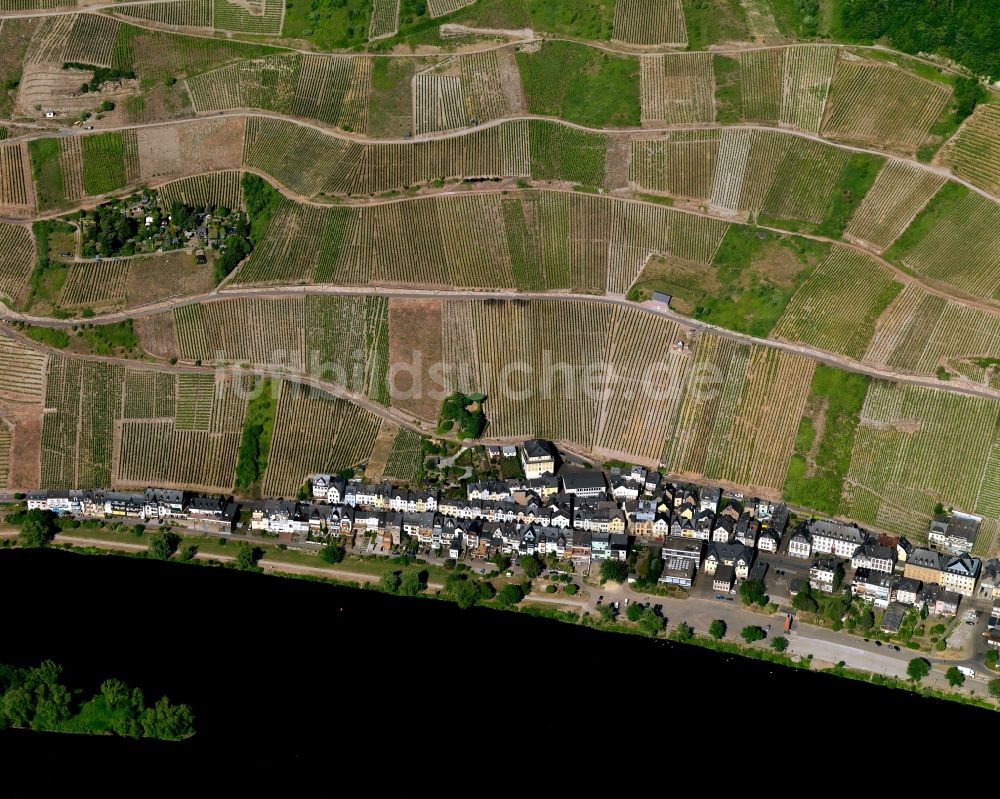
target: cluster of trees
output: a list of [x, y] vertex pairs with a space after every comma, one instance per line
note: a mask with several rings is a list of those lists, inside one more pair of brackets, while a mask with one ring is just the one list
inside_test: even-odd
[[492, 599], [496, 593], [491, 583], [475, 579], [464, 573], [458, 572], [447, 575], [445, 582], [445, 593], [457, 603], [460, 608], [467, 609], [481, 602]]
[[58, 530], [55, 514], [50, 511], [37, 509], [32, 509], [25, 513], [21, 522], [21, 528], [18, 538], [19, 545], [28, 548], [38, 548], [48, 546]]
[[651, 636], [659, 634], [663, 629], [664, 623], [662, 618], [651, 608], [645, 608], [641, 605], [637, 603], [631, 603], [626, 612], [626, 616], [630, 622], [636, 623], [643, 632]]
[[993, 0], [963, 0], [959, 3], [936, 0], [837, 0], [835, 16], [839, 30], [835, 31], [838, 37], [867, 43], [885, 37], [894, 48], [911, 53], [925, 52], [941, 55], [959, 62], [977, 74], [994, 78], [1000, 77], [1000, 5]]
[[600, 568], [600, 580], [602, 584], [606, 582], [617, 582], [621, 583], [626, 581], [628, 576], [628, 563], [610, 558], [603, 561]]
[[[81, 218], [90, 218], [91, 224], [84, 227], [84, 238], [82, 249], [84, 256], [93, 256], [98, 251], [104, 256], [123, 255], [132, 255], [135, 251], [133, 240], [139, 235], [140, 229], [139, 221], [123, 211], [121, 204], [116, 202], [101, 205], [89, 212], [85, 210], [80, 211]], [[153, 230], [144, 228], [152, 234]]]
[[405, 596], [416, 596], [424, 589], [426, 580], [420, 573], [414, 570], [406, 570], [401, 573], [393, 571], [387, 571], [382, 574], [378, 586], [382, 592]]
[[236, 467], [236, 489], [245, 494], [259, 494], [260, 480], [266, 468], [268, 451], [272, 434], [277, 403], [276, 393], [272, 381], [264, 380], [260, 384], [248, 404]]
[[479, 438], [486, 429], [487, 421], [483, 408], [486, 397], [482, 394], [472, 394], [468, 395], [458, 392], [448, 396], [443, 402], [438, 427], [439, 433], [447, 433], [457, 429], [458, 438], [469, 439]]
[[766, 606], [769, 602], [769, 597], [766, 593], [764, 584], [762, 581], [754, 579], [747, 579], [740, 585], [740, 594], [743, 605], [756, 605], [762, 607]]
[[130, 737], [146, 737], [174, 740], [187, 737], [194, 733], [194, 718], [190, 705], [172, 704], [167, 697], [162, 697], [151, 706], [147, 706], [142, 691], [116, 679], [105, 680], [100, 687], [100, 692], [85, 702], [81, 700], [82, 691], [70, 689], [61, 682], [62, 667], [48, 659], [34, 667], [20, 668], [0, 663], [0, 728], [14, 727], [99, 734], [110, 733]]
[[233, 564], [236, 569], [243, 571], [256, 571], [259, 569], [258, 564], [264, 553], [263, 549], [248, 542], [242, 542], [238, 550]]
[[340, 542], [330, 542], [325, 545], [319, 553], [320, 559], [329, 564], [334, 565], [341, 563], [346, 556], [346, 549]]
[[160, 532], [151, 534], [148, 538], [148, 542], [147, 557], [159, 560], [167, 560], [171, 558], [176, 551], [181, 541], [181, 537], [175, 533], [171, 532]]
[[92, 77], [88, 82], [81, 85], [80, 89], [81, 93], [86, 93], [99, 91], [105, 83], [125, 79], [135, 79], [135, 71], [128, 69], [100, 67], [94, 65], [76, 62], [63, 62], [62, 69], [74, 69], [92, 72]]

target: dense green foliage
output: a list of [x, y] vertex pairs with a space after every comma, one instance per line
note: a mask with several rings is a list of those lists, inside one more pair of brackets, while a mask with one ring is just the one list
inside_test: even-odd
[[265, 472], [277, 405], [277, 394], [276, 385], [270, 380], [262, 380], [248, 404], [237, 462], [235, 487], [239, 491], [249, 494], [259, 494], [261, 480]]
[[569, 181], [590, 187], [600, 187], [604, 183], [607, 142], [603, 134], [585, 131], [559, 124], [538, 120], [530, 120], [530, 160], [532, 177], [537, 180]]
[[136, 76], [133, 70], [114, 67], [109, 68], [75, 62], [66, 62], [62, 64], [62, 69], [73, 69], [92, 72], [92, 79], [81, 86], [80, 91], [84, 93], [99, 91], [104, 83], [125, 79], [134, 79]]
[[121, 132], [108, 132], [81, 137], [81, 146], [83, 158], [83, 182], [85, 194], [93, 196], [108, 193], [125, 186], [127, 180], [123, 136]]
[[147, 557], [159, 560], [168, 560], [176, 551], [181, 540], [181, 537], [175, 533], [167, 531], [153, 533], [149, 536], [148, 543]]
[[756, 641], [763, 640], [766, 636], [765, 632], [759, 625], [749, 625], [742, 628], [740, 635], [748, 644]]
[[928, 675], [931, 669], [929, 661], [921, 657], [911, 659], [907, 667], [907, 674], [912, 681], [918, 682]]
[[140, 349], [140, 341], [134, 330], [132, 320], [126, 320], [122, 322], [102, 325], [85, 325], [79, 333], [88, 344], [90, 349], [94, 354], [108, 356], [114, 355], [120, 352], [131, 352]]
[[248, 542], [242, 542], [239, 547], [233, 565], [236, 569], [243, 571], [254, 571], [258, 570], [258, 564], [264, 553], [263, 549]]
[[860, 203], [874, 182], [885, 161], [882, 157], [864, 153], [853, 153], [839, 179], [822, 222], [815, 229], [815, 233], [832, 238], [839, 238]]
[[762, 607], [768, 604], [769, 598], [766, 593], [764, 584], [762, 581], [754, 579], [745, 579], [740, 586], [740, 594], [743, 605], [757, 605]]
[[[780, 317], [792, 296], [812, 270], [813, 265], [826, 255], [828, 245], [798, 236], [782, 236], [748, 225], [730, 225], [713, 261], [713, 270], [697, 283], [686, 270], [673, 282], [652, 286], [687, 301], [693, 309], [690, 315], [697, 319], [755, 336], [766, 337]], [[783, 249], [801, 265], [789, 276], [783, 268], [781, 275], [773, 272], [770, 265], [777, 262], [774, 256], [778, 249]]]
[[601, 583], [608, 582], [625, 582], [628, 575], [628, 566], [626, 562], [613, 558], [609, 558], [601, 562], [600, 573], [600, 577]]
[[977, 74], [996, 78], [1000, 77], [1000, 5], [993, 0], [962, 0], [947, 2], [939, 0], [836, 0], [834, 33], [838, 38], [866, 43], [885, 38], [893, 48], [914, 54], [923, 52], [941, 55], [959, 62]]
[[28, 141], [31, 166], [39, 211], [62, 207], [67, 204], [66, 197], [65, 178], [60, 161], [60, 146], [57, 138], [41, 138]]
[[445, 581], [445, 592], [461, 609], [467, 609], [481, 602], [492, 598], [494, 591], [490, 583], [471, 578], [467, 574], [456, 572], [448, 575]]
[[50, 511], [38, 509], [33, 509], [25, 512], [18, 538], [18, 544], [23, 547], [37, 548], [47, 546], [57, 532], [55, 515]]
[[571, 42], [547, 42], [536, 52], [517, 52], [517, 59], [530, 113], [558, 117], [565, 120], [594, 127], [615, 126], [636, 126], [640, 124], [640, 96], [639, 63], [638, 58], [621, 56]]
[[721, 619], [717, 619], [712, 621], [709, 627], [709, 634], [716, 640], [722, 639], [725, 635], [727, 630], [727, 625], [725, 621]]
[[957, 667], [951, 665], [946, 672], [946, 679], [951, 687], [959, 687], [964, 684], [966, 677]]
[[68, 334], [64, 329], [28, 326], [22, 330], [28, 337], [37, 342], [56, 349], [63, 349], [69, 346], [70, 339]]
[[259, 244], [263, 238], [272, 217], [281, 202], [281, 195], [271, 184], [258, 176], [251, 173], [245, 173], [242, 178], [242, 187], [245, 205], [250, 224], [249, 235], [254, 245]]
[[709, 45], [724, 41], [749, 41], [749, 35], [746, 14], [738, 0], [682, 0], [684, 14], [690, 49], [706, 49]]
[[283, 31], [284, 36], [311, 40], [321, 50], [332, 50], [352, 47], [366, 42], [368, 37], [368, 26], [372, 10], [371, 0], [287, 0]]
[[85, 258], [99, 252], [102, 256], [131, 255], [135, 252], [133, 240], [139, 233], [139, 221], [114, 203], [99, 206], [89, 213], [85, 212], [81, 217], [85, 220], [82, 251]]
[[338, 564], [342, 562], [346, 555], [346, 551], [343, 545], [338, 542], [329, 542], [320, 551], [320, 559], [329, 564]]
[[[817, 362], [806, 407], [815, 409], [815, 416], [803, 415], [795, 442], [795, 451], [790, 462], [783, 488], [783, 495], [789, 502], [832, 514], [836, 513], [840, 503], [843, 481], [849, 469], [856, 428], [870, 381], [866, 375], [841, 371]], [[822, 431], [816, 431], [814, 418], [823, 418]]]
[[903, 255], [911, 249], [945, 217], [951, 214], [954, 206], [966, 198], [970, 190], [964, 186], [953, 181], [947, 180], [902, 234], [883, 255], [887, 260], [898, 262]]
[[455, 432], [458, 437], [464, 439], [473, 439], [481, 437], [487, 426], [487, 421], [483, 407], [485, 400], [484, 395], [467, 395], [457, 392], [448, 396], [443, 403], [439, 419], [438, 432], [443, 433]]
[[780, 653], [785, 651], [788, 646], [788, 639], [782, 636], [778, 636], [772, 639], [771, 644], [772, 647], [775, 651]]
[[0, 729], [14, 727], [53, 731], [155, 738], [175, 741], [194, 734], [194, 717], [189, 705], [171, 704], [165, 696], [151, 706], [146, 705], [142, 691], [116, 679], [105, 680], [98, 693], [84, 702], [81, 689], [70, 689], [60, 681], [62, 667], [47, 659], [34, 667], [20, 668], [0, 663]]

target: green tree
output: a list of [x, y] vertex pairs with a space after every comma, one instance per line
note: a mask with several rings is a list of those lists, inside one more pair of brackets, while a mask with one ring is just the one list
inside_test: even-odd
[[864, 609], [859, 616], [858, 624], [861, 628], [866, 631], [870, 630], [874, 626], [875, 618], [873, 611], [870, 609]]
[[929, 614], [928, 608], [926, 603], [922, 603], [920, 610], [920, 619], [925, 620], [928, 618]]
[[627, 607], [626, 615], [629, 621], [634, 622], [638, 622], [642, 616], [643, 609], [642, 606], [637, 603], [632, 603]]
[[131, 690], [127, 684], [118, 679], [111, 678], [106, 680], [101, 684], [100, 689], [105, 701], [109, 708], [113, 710], [128, 704], [130, 698]]
[[919, 682], [930, 673], [930, 663], [924, 658], [917, 657], [911, 660], [908, 665], [907, 672], [909, 678], [915, 682]]
[[501, 588], [497, 595], [497, 603], [502, 607], [510, 607], [517, 604], [524, 598], [525, 594], [523, 589], [520, 585], [509, 583]]
[[803, 582], [802, 587], [793, 599], [793, 607], [797, 610], [814, 613], [818, 610], [818, 602], [812, 597], [810, 589], [807, 583]]
[[664, 624], [662, 619], [656, 613], [652, 608], [645, 608], [642, 612], [639, 622], [640, 628], [648, 635], [654, 636], [662, 632]]
[[765, 592], [765, 587], [762, 581], [754, 579], [747, 579], [741, 584], [740, 589], [741, 599], [744, 605], [757, 605], [763, 607], [768, 603], [769, 599]]
[[839, 592], [842, 586], [845, 576], [844, 566], [838, 562], [834, 571], [832, 583], [832, 592]]
[[988, 689], [991, 695], [996, 698], [1000, 699], [1000, 679], [994, 679], [988, 682]]
[[597, 610], [603, 622], [608, 622], [612, 621], [614, 614], [613, 608], [609, 605], [605, 604], [597, 605]]
[[142, 721], [143, 730], [146, 736], [169, 740], [177, 740], [191, 735], [194, 731], [194, 717], [190, 707], [185, 704], [171, 704], [166, 696], [159, 699], [152, 708], [148, 709], [143, 715]]
[[964, 684], [966, 677], [957, 667], [953, 666], [946, 671], [946, 679], [951, 687], [959, 687]]
[[571, 583], [565, 586], [564, 593], [571, 596], [572, 596], [577, 594], [579, 590], [578, 585]]
[[771, 642], [771, 645], [774, 650], [778, 652], [783, 652], [787, 649], [788, 645], [788, 641], [785, 637], [781, 636], [774, 637]]
[[401, 582], [400, 576], [393, 571], [384, 571], [381, 576], [378, 584], [381, 591], [388, 593], [395, 593], [399, 590]]
[[159, 560], [168, 560], [175, 552], [181, 540], [180, 536], [172, 532], [160, 532], [152, 534], [149, 538], [149, 547], [147, 553], [148, 557]]
[[56, 534], [57, 529], [55, 521], [57, 516], [48, 510], [33, 509], [26, 512], [18, 538], [19, 545], [23, 547], [39, 548], [47, 546]]
[[610, 558], [603, 561], [600, 568], [600, 580], [602, 584], [606, 582], [616, 582], [623, 583], [627, 579], [628, 573], [628, 563]]
[[694, 631], [692, 627], [685, 622], [680, 622], [675, 629], [673, 636], [675, 640], [683, 642], [690, 641], [694, 636]]
[[985, 660], [986, 666], [992, 669], [996, 667], [998, 662], [1000, 659], [1000, 652], [992, 648], [986, 653]]
[[767, 636], [764, 631], [760, 626], [754, 625], [748, 625], [742, 629], [740, 635], [749, 644], [761, 640]]
[[346, 549], [338, 542], [329, 542], [320, 551], [320, 557], [325, 563], [332, 564], [338, 564], [342, 562], [346, 555]]
[[721, 619], [717, 619], [712, 621], [709, 627], [709, 634], [718, 641], [725, 636], [727, 629], [727, 625], [725, 621]]
[[400, 580], [399, 593], [405, 596], [416, 596], [422, 589], [422, 585], [419, 573], [411, 569], [404, 572]]
[[242, 542], [237, 552], [235, 560], [235, 567], [240, 570], [247, 571], [256, 570], [259, 561], [263, 555], [263, 550], [259, 547], [254, 546], [248, 542]]
[[31, 691], [24, 687], [16, 686], [8, 689], [3, 696], [3, 714], [6, 720], [11, 726], [24, 727], [29, 725], [34, 715], [35, 709], [35, 699]]
[[541, 574], [542, 564], [540, 560], [534, 555], [525, 555], [520, 558], [519, 565], [529, 579], [537, 578]]

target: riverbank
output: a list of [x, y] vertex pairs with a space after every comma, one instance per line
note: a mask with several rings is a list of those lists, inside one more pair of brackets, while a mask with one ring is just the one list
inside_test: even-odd
[[[808, 631], [791, 636], [793, 643], [785, 653], [768, 648], [769, 640], [748, 646], [728, 640], [716, 640], [706, 635], [712, 613], [753, 624], [762, 617], [740, 607], [715, 606], [706, 608], [697, 600], [664, 600], [671, 612], [666, 615], [674, 630], [651, 635], [639, 626], [622, 621], [606, 621], [588, 611], [586, 603], [544, 594], [529, 593], [522, 601], [501, 602], [499, 596], [489, 599], [481, 597], [476, 604], [485, 609], [514, 611], [523, 616], [542, 617], [553, 621], [654, 640], [670, 639], [675, 642], [792, 669], [826, 673], [838, 677], [904, 691], [920, 696], [995, 711], [999, 707], [985, 694], [985, 684], [978, 696], [974, 687], [966, 687], [964, 692], [943, 688], [943, 675], [938, 675], [938, 685], [922, 685], [905, 679], [905, 661], [894, 667], [877, 664], [883, 673], [852, 667], [843, 660], [816, 658], [804, 649], [822, 649], [820, 639], [810, 639]], [[418, 562], [380, 558], [365, 560], [352, 558], [348, 567], [319, 566], [302, 563], [303, 558], [316, 564], [318, 557], [274, 547], [267, 557], [258, 561], [258, 570], [265, 573], [334, 585], [345, 589], [369, 589], [365, 592], [392, 593], [380, 585], [383, 574], [416, 571], [423, 575], [423, 590], [411, 596], [442, 600], [449, 604], [462, 601], [448, 591], [447, 575], [456, 576], [456, 572]], [[76, 553], [106, 556], [108, 552], [144, 560], [147, 544], [106, 538], [92, 538], [88, 535], [58, 534], [56, 543]], [[233, 545], [216, 542], [209, 552], [198, 551], [187, 563], [206, 566], [231, 566], [236, 558]], [[677, 636], [677, 626], [694, 622], [694, 636]], [[493, 578], [493, 590], [518, 584], [515, 579]], [[427, 580], [431, 570], [446, 576], [440, 581]], [[468, 582], [479, 579], [467, 570], [462, 574]], [[180, 546], [190, 545], [194, 537], [185, 537]], [[735, 635], [739, 629], [730, 621], [730, 634]], [[814, 628], [814, 634], [823, 634], [822, 628]], [[182, 562], [175, 556], [170, 563]]]

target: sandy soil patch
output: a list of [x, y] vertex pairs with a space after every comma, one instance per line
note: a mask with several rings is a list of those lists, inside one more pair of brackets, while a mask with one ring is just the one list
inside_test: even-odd
[[163, 255], [135, 258], [131, 260], [126, 289], [127, 304], [131, 306], [150, 304], [170, 298], [208, 293], [214, 286], [211, 264], [196, 265], [193, 253], [178, 251]]
[[25, 65], [17, 97], [16, 110], [18, 114], [38, 119], [44, 118], [46, 111], [56, 111], [63, 122], [68, 122], [67, 117], [74, 117], [83, 111], [94, 111], [103, 101], [108, 100], [120, 106], [129, 96], [140, 94], [139, 82], [135, 80], [123, 80], [106, 83], [99, 92], [80, 93], [81, 85], [89, 81], [92, 77], [90, 72], [76, 69], [62, 69], [61, 64], [47, 63], [29, 63]]
[[148, 180], [185, 177], [206, 172], [239, 168], [241, 164], [245, 118], [225, 118], [200, 120], [141, 129], [137, 132], [141, 179]]
[[12, 437], [8, 480], [7, 487], [12, 490], [37, 488], [40, 481], [40, 469], [42, 426], [42, 410], [40, 405], [26, 406], [0, 406], [0, 412], [4, 413], [7, 421], [12, 427]]
[[172, 311], [149, 317], [134, 320], [134, 327], [139, 338], [142, 348], [151, 355], [165, 360], [174, 357], [180, 357], [180, 350]]
[[365, 478], [373, 480], [377, 480], [382, 478], [394, 442], [400, 426], [387, 420], [382, 422], [373, 449], [372, 453], [367, 462], [365, 472]]
[[[423, 419], [436, 420], [439, 414], [441, 385], [435, 381], [433, 367], [442, 361], [442, 309], [440, 300], [389, 299], [389, 367], [393, 391], [392, 406], [406, 410]], [[419, 390], [413, 390], [415, 375], [419, 381]]]

